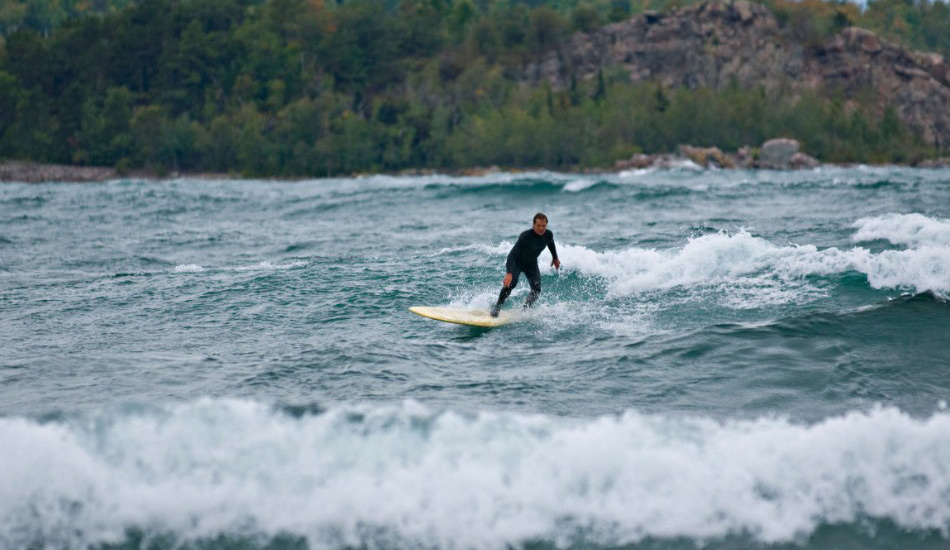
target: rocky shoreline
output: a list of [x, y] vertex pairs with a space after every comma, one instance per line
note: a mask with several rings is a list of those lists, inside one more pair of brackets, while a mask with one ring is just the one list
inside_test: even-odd
[[206, 179], [227, 179], [234, 176], [225, 174], [187, 173], [177, 173], [161, 174], [146, 170], [135, 170], [121, 172], [111, 167], [84, 166], [38, 163], [26, 161], [8, 161], [0, 163], [0, 182], [37, 183], [93, 183], [111, 181], [121, 179], [138, 179], [157, 180], [172, 179], [183, 177]]
[[759, 169], [780, 170], [811, 169], [822, 165], [818, 160], [800, 151], [799, 141], [785, 138], [776, 138], [768, 141], [758, 148], [744, 147], [733, 153], [725, 153], [717, 147], [696, 147], [689, 145], [679, 145], [678, 155], [636, 155], [626, 160], [619, 162], [613, 167], [618, 170], [653, 168], [667, 168], [677, 166], [687, 161], [704, 168], [735, 169]]
[[[717, 147], [696, 147], [689, 145], [680, 145], [676, 154], [637, 154], [627, 159], [619, 161], [612, 166], [587, 172], [607, 173], [641, 169], [675, 169], [690, 164], [706, 169], [743, 169], [788, 170], [812, 169], [823, 165], [818, 160], [800, 151], [800, 143], [793, 139], [778, 138], [768, 141], [758, 148], [744, 147], [735, 152], [724, 152]], [[124, 179], [165, 180], [185, 177], [195, 179], [235, 179], [234, 174], [180, 173], [160, 174], [145, 170], [138, 170], [121, 173], [114, 168], [35, 163], [23, 161], [7, 161], [0, 164], [0, 182], [15, 183], [95, 183]], [[477, 176], [509, 170], [524, 171], [494, 166], [486, 168], [469, 168], [450, 171], [427, 169], [414, 169], [402, 171], [396, 175], [430, 175], [440, 173], [461, 176]], [[920, 168], [950, 168], [950, 156], [927, 160], [912, 166]], [[274, 178], [284, 180], [309, 178]]]

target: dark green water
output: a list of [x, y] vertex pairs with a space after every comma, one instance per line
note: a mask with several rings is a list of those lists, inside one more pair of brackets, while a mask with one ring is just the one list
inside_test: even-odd
[[[889, 168], [824, 169], [812, 172], [711, 172], [686, 169], [613, 175], [503, 174], [480, 177], [372, 178], [294, 182], [192, 180], [0, 186], [0, 548], [294, 548], [713, 548], [948, 548], [950, 542], [950, 172]], [[548, 214], [564, 268], [556, 273], [542, 253], [543, 297], [523, 322], [488, 330], [437, 323], [408, 313], [413, 304], [487, 308], [499, 290], [506, 253], [537, 210]], [[526, 294], [524, 281], [507, 304], [516, 308]]]

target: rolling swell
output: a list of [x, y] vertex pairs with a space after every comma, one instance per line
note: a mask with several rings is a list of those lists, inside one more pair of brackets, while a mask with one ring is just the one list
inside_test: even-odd
[[[946, 356], [934, 343], [947, 340], [950, 309], [945, 301], [927, 294], [895, 300], [870, 308], [858, 308], [849, 312], [803, 311], [794, 317], [750, 323], [724, 323], [647, 337], [638, 348], [627, 352], [631, 361], [678, 373], [678, 394], [666, 397], [684, 407], [692, 404], [711, 414], [757, 416], [782, 412], [800, 420], [813, 421], [848, 410], [866, 410], [884, 403], [918, 415], [931, 414], [946, 401], [950, 377], [946, 371]], [[706, 392], [731, 396], [730, 413], [717, 412], [717, 402], [708, 398]]]
[[445, 196], [449, 195], [454, 196], [488, 195], [503, 194], [507, 196], [529, 196], [559, 191], [565, 186], [563, 182], [540, 178], [526, 178], [500, 182], [460, 182], [432, 183], [426, 186], [426, 190], [437, 191]]

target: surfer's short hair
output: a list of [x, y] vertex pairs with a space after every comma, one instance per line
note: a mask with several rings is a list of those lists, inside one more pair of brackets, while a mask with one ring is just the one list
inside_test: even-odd
[[536, 223], [538, 219], [544, 220], [547, 224], [548, 220], [548, 219], [546, 215], [540, 212], [539, 212], [534, 215], [532, 223]]

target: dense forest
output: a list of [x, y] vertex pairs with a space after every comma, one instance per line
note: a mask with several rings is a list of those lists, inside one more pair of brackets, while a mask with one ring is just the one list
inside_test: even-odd
[[[0, 158], [171, 171], [207, 171], [269, 176], [315, 176], [422, 168], [451, 169], [490, 165], [578, 169], [607, 166], [638, 152], [667, 152], [684, 143], [732, 150], [780, 135], [799, 138], [807, 153], [827, 162], [912, 162], [941, 152], [926, 149], [889, 108], [882, 115], [859, 101], [856, 109], [831, 92], [793, 98], [770, 97], [761, 89], [666, 89], [655, 84], [631, 84], [622, 71], [607, 71], [562, 91], [518, 82], [517, 69], [570, 36], [648, 10], [672, 9], [687, 3], [674, 0], [352, 0], [330, 3], [307, 0], [0, 0]], [[853, 4], [803, 0], [767, 0], [779, 23], [804, 42], [818, 43], [848, 25], [863, 26], [906, 46], [950, 55], [950, 8], [940, 1], [876, 0], [862, 10]]]

